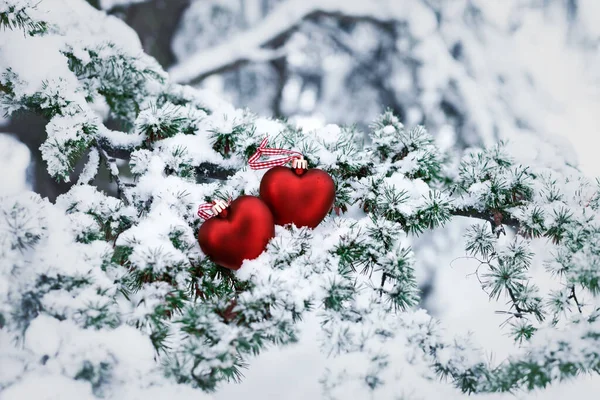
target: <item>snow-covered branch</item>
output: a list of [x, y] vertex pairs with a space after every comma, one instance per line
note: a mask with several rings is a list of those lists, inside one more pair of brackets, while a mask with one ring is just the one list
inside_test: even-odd
[[170, 78], [177, 82], [189, 83], [201, 80], [207, 76], [227, 70], [248, 62], [257, 61], [263, 61], [281, 57], [285, 55], [285, 43], [288, 37], [300, 26], [303, 21], [325, 17], [332, 17], [347, 22], [355, 22], [366, 21], [379, 25], [410, 18], [412, 9], [421, 6], [412, 1], [407, 1], [405, 11], [399, 16], [398, 7], [391, 7], [393, 0], [376, 0], [369, 2], [364, 2], [337, 0], [293, 0], [282, 2], [257, 25], [236, 35], [226, 42], [209, 49], [203, 50], [176, 65], [169, 70]]
[[519, 223], [518, 219], [512, 217], [507, 215], [495, 215], [493, 211], [487, 213], [482, 211], [471, 208], [466, 209], [462, 209], [458, 208], [451, 211], [452, 215], [484, 220], [484, 221], [488, 221], [492, 225], [493, 229], [498, 229], [501, 225], [505, 225], [517, 230], [519, 229]]
[[[334, 355], [325, 384], [330, 393], [347, 380], [354, 398], [397, 398], [415, 379], [433, 386], [433, 373], [448, 377], [462, 393], [534, 389], [581, 372], [598, 371], [598, 313], [592, 301], [600, 291], [600, 187], [573, 168], [556, 152], [548, 159], [531, 158], [504, 142], [458, 155], [445, 155], [422, 125], [408, 129], [392, 111], [383, 112], [369, 128], [367, 145], [358, 129], [331, 125], [310, 131], [235, 108], [204, 91], [171, 84], [161, 67], [141, 52], [139, 42], [122, 43], [129, 30], [82, 1], [70, 0], [67, 7], [48, 6], [43, 11], [54, 27], [43, 35], [27, 31], [28, 24], [3, 23], [26, 30], [1, 37], [0, 99], [9, 112], [25, 108], [48, 117], [48, 139], [41, 148], [52, 174], [67, 180], [79, 158], [92, 149], [81, 180], [53, 204], [31, 193], [0, 199], [0, 261], [0, 302], [0, 357], [7, 353], [16, 373], [0, 374], [4, 400], [30, 398], [42, 375], [56, 388], [61, 399], [172, 397], [181, 386], [197, 399], [196, 389], [212, 392], [223, 380], [240, 379], [240, 367], [267, 346], [297, 342], [299, 319], [316, 308], [323, 348]], [[248, 160], [266, 136], [270, 146], [302, 152], [311, 169], [318, 168], [330, 175], [335, 184], [334, 215], [330, 212], [316, 228], [279, 226], [261, 254], [234, 271], [218, 266], [200, 247], [197, 232], [204, 222], [197, 215], [198, 205], [216, 199], [258, 194], [264, 172], [248, 168]], [[455, 215], [479, 218], [492, 222], [473, 225], [465, 233], [465, 251], [481, 262], [475, 273], [492, 302], [505, 300], [514, 340], [527, 343], [526, 351], [493, 366], [470, 341], [442, 336], [434, 319], [418, 308], [420, 297], [415, 270], [417, 261], [411, 247], [411, 237], [445, 225]], [[369, 2], [288, 3], [271, 16], [274, 28], [264, 28], [245, 43], [258, 48], [286, 35], [304, 17], [320, 14], [386, 19], [400, 17], [382, 11], [389, 2], [381, 0], [376, 8]], [[121, 198], [109, 197], [89, 184], [102, 157], [120, 189]], [[536, 250], [543, 256], [557, 288], [544, 292], [530, 274]], [[116, 154], [128, 159], [134, 183], [125, 186], [116, 165]], [[36, 5], [27, 3], [19, 16], [35, 23]], [[102, 122], [108, 115], [122, 124], [122, 131], [110, 131]], [[42, 50], [51, 68], [31, 69]], [[497, 234], [502, 223], [519, 228], [502, 238]], [[203, 178], [207, 175], [222, 178], [217, 182]], [[248, 236], [247, 229], [231, 233]]]

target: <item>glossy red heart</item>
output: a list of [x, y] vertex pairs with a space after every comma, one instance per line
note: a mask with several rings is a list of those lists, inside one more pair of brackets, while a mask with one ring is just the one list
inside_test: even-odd
[[275, 224], [282, 225], [293, 223], [298, 227], [304, 227], [315, 228], [325, 217], [333, 206], [335, 198], [335, 183], [329, 174], [324, 171], [317, 169], [302, 170], [279, 166], [270, 169], [263, 177], [259, 189], [261, 199], [269, 206], [274, 217]]
[[267, 206], [260, 198], [252, 196], [241, 196], [234, 201], [222, 212], [204, 222], [201, 226], [198, 233], [198, 239], [201, 249], [214, 263], [233, 270], [239, 269], [245, 259], [251, 260], [257, 258], [265, 249], [269, 241], [275, 234], [273, 215]]

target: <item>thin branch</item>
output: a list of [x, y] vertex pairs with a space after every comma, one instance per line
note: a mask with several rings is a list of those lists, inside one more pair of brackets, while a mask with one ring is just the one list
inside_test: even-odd
[[[96, 138], [96, 142], [106, 153], [110, 157], [124, 160], [129, 158], [131, 154], [135, 149], [139, 145], [142, 143], [142, 140], [137, 141], [133, 141], [130, 143], [124, 144], [120, 146], [114, 145], [114, 141], [111, 141], [111, 138], [97, 134]], [[117, 132], [113, 131], [113, 134], [117, 134], [124, 138], [129, 134], [122, 132]], [[119, 142], [118, 140], [115, 141]]]
[[223, 167], [217, 164], [205, 162], [196, 167], [196, 174], [199, 180], [199, 183], [204, 181], [207, 179], [212, 179], [225, 180], [230, 176], [235, 174], [239, 169], [231, 167]]
[[98, 143], [96, 146], [112, 178], [117, 183], [118, 196], [123, 202], [125, 205], [129, 205], [129, 201], [125, 194], [125, 187], [119, 176], [119, 170], [116, 164], [116, 159], [110, 156], [104, 148]]
[[579, 301], [576, 295], [575, 288], [574, 284], [571, 288], [571, 294], [568, 298], [573, 299], [577, 306], [579, 313], [582, 313], [582, 306]]
[[[535, 309], [527, 308], [523, 308], [518, 305], [517, 298], [512, 288], [505, 285], [505, 289], [509, 296], [512, 303], [511, 309], [513, 306], [516, 312], [510, 311], [496, 311], [496, 313], [500, 313], [511, 314], [511, 317], [500, 326], [504, 325], [513, 316], [519, 318], [527, 318], [526, 314], [532, 314], [535, 316], [537, 313]], [[485, 288], [485, 283], [480, 279], [479, 274], [479, 269], [482, 265], [486, 265], [493, 271], [497, 271], [496, 267], [491, 264], [496, 255], [491, 255], [487, 261], [480, 260], [475, 257], [464, 257], [467, 258], [473, 258], [479, 262], [478, 266], [474, 273], [476, 276], [484, 292], [489, 295]]]
[[[228, 177], [236, 173], [237, 169], [230, 167], [223, 167], [217, 164], [207, 162], [199, 164], [195, 169], [200, 183], [207, 179], [213, 179], [224, 180]], [[98, 144], [103, 150], [108, 158], [121, 159], [125, 160], [129, 159], [134, 147], [118, 147], [112, 146], [109, 140], [103, 137], [98, 137], [96, 140]], [[129, 185], [123, 184], [124, 188]]]
[[451, 211], [451, 214], [455, 216], [460, 216], [479, 219], [487, 221], [491, 223], [494, 228], [498, 228], [498, 224], [502, 225], [506, 225], [518, 231], [520, 225], [519, 221], [515, 218], [503, 215], [500, 224], [498, 221], [494, 212], [486, 212], [477, 210], [470, 208], [466, 209], [455, 209]]
[[526, 310], [522, 309], [518, 306], [516, 297], [514, 293], [510, 287], [506, 287], [505, 289], [506, 289], [513, 304], [518, 314], [522, 316], [525, 312], [530, 313], [534, 312], [533, 311], [529, 310]]

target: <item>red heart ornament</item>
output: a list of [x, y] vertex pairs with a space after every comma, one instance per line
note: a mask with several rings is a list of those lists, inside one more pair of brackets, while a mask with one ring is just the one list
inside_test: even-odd
[[315, 228], [325, 217], [333, 206], [335, 198], [335, 183], [329, 174], [319, 169], [311, 169], [307, 170], [277, 166], [272, 168], [263, 176], [259, 190], [260, 196], [269, 207], [274, 217], [275, 224], [282, 225], [293, 223], [298, 227], [304, 227]]
[[204, 222], [199, 229], [198, 238], [201, 249], [214, 263], [230, 269], [235, 270], [240, 268], [243, 261], [257, 258], [265, 249], [269, 241], [275, 234], [273, 215], [265, 203], [257, 197], [251, 196], [240, 196], [220, 213]]

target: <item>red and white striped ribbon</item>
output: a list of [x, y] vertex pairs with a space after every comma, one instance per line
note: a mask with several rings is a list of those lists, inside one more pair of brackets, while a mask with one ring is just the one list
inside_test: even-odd
[[[199, 217], [205, 220], [207, 220], [215, 216], [216, 215], [213, 210], [214, 205], [215, 206], [216, 202], [213, 202], [209, 203], [204, 203], [199, 206], [198, 209], [197, 213]], [[231, 197], [227, 202], [228, 207], [231, 202]]]
[[[302, 154], [296, 151], [283, 149], [270, 148], [266, 148], [268, 141], [268, 137], [264, 137], [255, 154], [250, 157], [248, 161], [249, 165], [253, 170], [269, 168], [276, 166], [281, 166], [297, 158], [302, 158]], [[283, 154], [289, 155], [286, 157], [264, 161], [258, 161], [262, 155], [270, 156], [277, 155], [285, 155]]]
[[203, 203], [205, 204], [201, 204], [198, 208], [198, 212], [197, 213], [199, 217], [205, 220], [207, 220], [214, 216], [212, 213], [212, 207], [215, 205], [212, 203]]

